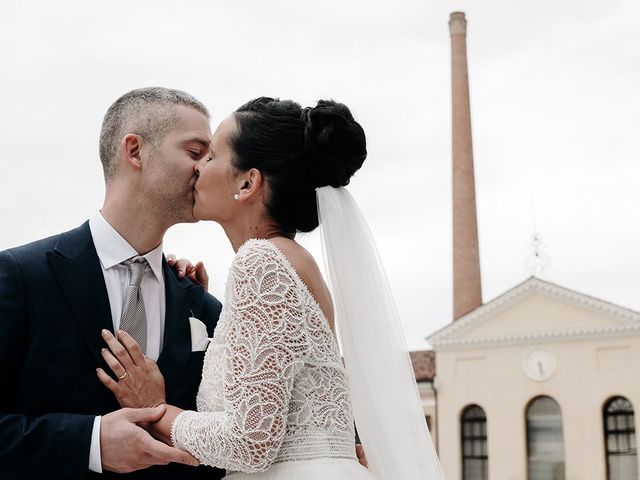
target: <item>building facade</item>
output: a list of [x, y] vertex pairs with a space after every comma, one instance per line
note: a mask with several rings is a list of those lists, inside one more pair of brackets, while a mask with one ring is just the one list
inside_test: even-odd
[[432, 415], [433, 435], [447, 479], [544, 480], [638, 479], [638, 471], [635, 440], [635, 409], [640, 403], [640, 314], [533, 277], [508, 292], [476, 309], [429, 337], [438, 360], [433, 392], [423, 391], [424, 405], [435, 404], [424, 410]]

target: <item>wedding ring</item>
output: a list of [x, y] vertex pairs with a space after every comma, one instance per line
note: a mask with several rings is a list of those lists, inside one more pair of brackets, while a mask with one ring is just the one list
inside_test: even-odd
[[120, 380], [123, 380], [126, 376], [127, 378], [128, 373], [126, 370], [122, 376], [118, 376], [119, 381]]

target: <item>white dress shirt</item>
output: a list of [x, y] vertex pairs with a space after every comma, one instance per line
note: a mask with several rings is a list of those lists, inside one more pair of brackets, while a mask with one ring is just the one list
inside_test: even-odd
[[[106, 220], [100, 212], [89, 220], [89, 226], [104, 277], [111, 311], [114, 331], [119, 328], [126, 290], [129, 282], [129, 270], [120, 263], [139, 254]], [[164, 331], [166, 302], [165, 297], [165, 286], [162, 265], [162, 243], [154, 249], [142, 256], [148, 261], [150, 269], [145, 272], [141, 284], [141, 290], [144, 301], [147, 320], [147, 348], [146, 355], [156, 361], [160, 355]], [[100, 449], [100, 415], [94, 421], [91, 445], [89, 467], [91, 471], [102, 473]]]

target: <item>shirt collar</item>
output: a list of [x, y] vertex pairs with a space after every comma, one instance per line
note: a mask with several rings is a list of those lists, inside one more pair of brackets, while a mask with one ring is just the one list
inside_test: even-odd
[[[99, 211], [95, 216], [90, 219], [89, 225], [94, 244], [99, 258], [103, 268], [107, 270], [134, 256], [140, 254], [111, 226]], [[157, 247], [142, 256], [147, 260], [152, 271], [159, 282], [163, 281], [162, 266], [162, 242]]]

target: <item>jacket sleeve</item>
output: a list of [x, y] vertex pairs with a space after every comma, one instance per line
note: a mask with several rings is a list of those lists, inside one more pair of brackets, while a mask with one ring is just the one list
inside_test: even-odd
[[47, 478], [56, 477], [73, 478], [86, 478], [88, 474], [89, 452], [94, 416], [63, 413], [50, 413], [39, 416], [27, 415], [20, 411], [20, 406], [15, 397], [16, 389], [25, 355], [28, 349], [28, 299], [23, 276], [18, 262], [10, 251], [0, 252], [0, 479]]
[[219, 318], [220, 313], [222, 309], [222, 304], [217, 298], [206, 292], [204, 294], [202, 313], [202, 319], [206, 326], [209, 337], [212, 337], [214, 330]]

